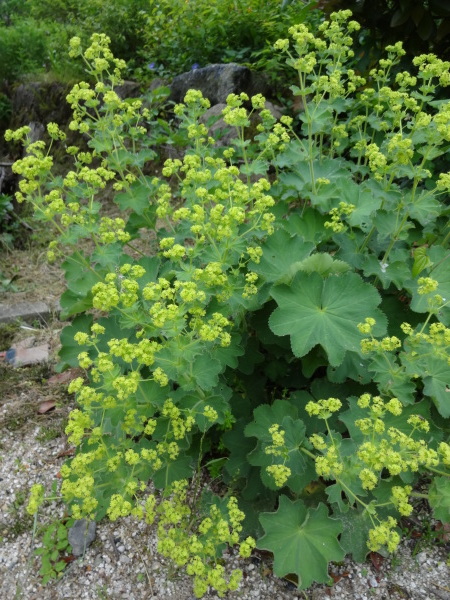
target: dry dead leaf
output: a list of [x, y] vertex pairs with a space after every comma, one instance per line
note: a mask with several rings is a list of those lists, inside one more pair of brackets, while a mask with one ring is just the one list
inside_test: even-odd
[[47, 383], [50, 385], [63, 385], [67, 384], [74, 379], [82, 374], [82, 371], [79, 369], [69, 369], [69, 370], [54, 375], [48, 379]]
[[372, 563], [372, 564], [377, 571], [379, 571], [383, 565], [384, 559], [381, 555], [375, 552], [371, 552], [369, 556]]
[[39, 406], [37, 412], [40, 414], [45, 414], [54, 409], [56, 405], [55, 401], [50, 400], [48, 401], [42, 402]]

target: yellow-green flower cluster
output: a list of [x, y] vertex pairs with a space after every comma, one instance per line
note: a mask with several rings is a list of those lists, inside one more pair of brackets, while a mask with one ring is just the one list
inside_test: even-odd
[[[330, 98], [344, 97], [366, 83], [363, 77], [357, 76], [354, 70], [345, 68], [344, 65], [347, 58], [351, 58], [354, 54], [351, 48], [353, 41], [350, 34], [358, 30], [361, 26], [355, 21], [349, 21], [352, 11], [340, 11], [331, 14], [329, 20], [322, 23], [318, 28], [318, 36], [314, 35], [305, 24], [298, 24], [290, 27], [289, 33], [294, 42], [295, 56], [290, 52], [290, 41], [286, 39], [277, 40], [273, 48], [287, 53], [289, 57], [287, 63], [298, 71], [301, 81], [308, 79], [309, 89], [313, 91], [313, 100], [318, 103], [326, 96]], [[326, 59], [328, 66], [326, 75], [320, 67]]]
[[44, 486], [40, 484], [35, 484], [31, 487], [29, 500], [27, 505], [26, 510], [28, 514], [33, 515], [37, 513], [40, 507], [44, 500]]
[[331, 413], [337, 412], [342, 407], [342, 403], [339, 399], [335, 398], [329, 398], [325, 400], [320, 400], [316, 402], [311, 401], [306, 404], [305, 409], [310, 416], [317, 416], [318, 418], [326, 420], [333, 414]]
[[367, 335], [371, 333], [373, 328], [373, 327], [376, 323], [375, 319], [374, 319], [370, 317], [366, 317], [364, 323], [359, 323], [357, 326], [358, 330], [362, 333]]
[[248, 112], [242, 105], [244, 102], [249, 101], [249, 97], [246, 93], [242, 93], [239, 95], [231, 94], [226, 98], [227, 105], [222, 112], [224, 122], [232, 126], [240, 128], [243, 127], [248, 127], [250, 124]]
[[412, 505], [408, 503], [409, 496], [412, 491], [412, 487], [407, 485], [403, 487], [399, 486], [394, 486], [391, 491], [391, 501], [397, 509], [401, 516], [408, 516], [412, 513], [413, 509]]
[[[227, 504], [227, 516], [215, 505], [210, 505], [209, 514], [194, 529], [191, 512], [187, 504], [187, 491], [188, 481], [176, 481], [172, 486], [172, 495], [170, 499], [162, 501], [157, 508], [153, 500], [147, 508], [147, 517], [151, 523], [157, 514], [159, 516], [158, 527], [158, 552], [171, 559], [178, 567], [184, 566], [188, 575], [194, 577], [194, 592], [197, 597], [203, 596], [210, 585], [221, 597], [228, 591], [237, 590], [242, 574], [240, 570], [233, 571], [227, 580], [224, 568], [217, 562], [217, 547], [225, 543], [232, 545], [238, 543], [244, 515], [239, 509], [235, 498], [230, 498]], [[249, 537], [240, 544], [241, 556], [249, 556], [255, 545], [254, 539]]]
[[316, 456], [315, 463], [316, 473], [325, 479], [336, 479], [341, 474], [344, 469], [344, 465], [339, 454], [338, 448], [334, 445], [329, 445], [326, 452], [323, 456]]
[[275, 485], [280, 488], [284, 486], [286, 482], [289, 478], [291, 474], [291, 469], [285, 465], [281, 464], [274, 464], [266, 467], [266, 470], [270, 476], [272, 476], [275, 482]]
[[125, 231], [125, 223], [123, 219], [117, 217], [113, 219], [108, 217], [102, 217], [100, 221], [98, 233], [99, 231], [100, 241], [104, 244], [110, 244], [118, 241], [124, 243], [128, 242], [131, 237], [129, 233]]
[[68, 424], [65, 429], [65, 432], [68, 437], [69, 442], [75, 445], [79, 445], [86, 434], [86, 430], [88, 430], [93, 426], [93, 422], [88, 414], [84, 413], [78, 409], [73, 409], [69, 416], [69, 420]]
[[[380, 340], [366, 338], [360, 341], [362, 354], [367, 354], [373, 351], [388, 352], [393, 352], [402, 346], [400, 339], [395, 336], [386, 336]], [[376, 323], [375, 319], [367, 317], [364, 322], [357, 325], [358, 330], [363, 334], [371, 334], [373, 328]]]
[[[99, 502], [95, 499], [94, 480], [93, 475], [87, 474], [83, 475], [72, 481], [65, 472], [61, 471], [61, 474], [64, 478], [61, 486], [61, 494], [66, 502], [70, 502], [73, 516], [77, 519], [87, 516], [92, 517]], [[81, 500], [81, 504], [73, 501], [75, 500]]]
[[400, 541], [400, 536], [398, 532], [394, 530], [397, 524], [393, 517], [388, 517], [387, 519], [369, 531], [369, 538], [367, 544], [368, 548], [372, 551], [377, 551], [384, 546], [386, 546], [389, 552], [394, 552], [397, 548]]
[[324, 224], [326, 228], [330, 228], [336, 233], [340, 233], [346, 230], [347, 228], [342, 221], [343, 216], [348, 216], [356, 209], [355, 205], [344, 202], [340, 202], [338, 207], [332, 208], [330, 212], [331, 221], [326, 221]]
[[266, 446], [264, 452], [268, 454], [275, 456], [286, 456], [285, 437], [285, 431], [281, 429], [278, 424], [273, 424], [269, 429], [269, 433], [271, 437], [272, 441], [271, 445]]
[[[188, 412], [186, 418], [183, 418], [181, 410], [173, 402], [170, 398], [165, 401], [161, 415], [169, 418], [175, 440], [180, 440], [184, 438], [186, 434], [191, 431], [195, 421], [193, 416]], [[214, 421], [217, 417], [217, 412], [210, 407], [205, 407], [204, 413], [207, 418], [212, 418]]]
[[438, 286], [438, 282], [430, 277], [422, 277], [418, 279], [418, 293], [421, 295], [430, 294], [437, 290]]

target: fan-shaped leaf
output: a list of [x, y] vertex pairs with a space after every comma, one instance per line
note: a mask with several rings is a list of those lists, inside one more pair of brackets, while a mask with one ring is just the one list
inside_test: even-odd
[[315, 345], [320, 344], [326, 352], [331, 366], [337, 366], [343, 362], [346, 351], [359, 352], [361, 336], [356, 325], [367, 317], [373, 317], [377, 322], [375, 335], [383, 335], [386, 328], [386, 317], [377, 307], [381, 299], [374, 286], [364, 283], [356, 273], [345, 273], [339, 276], [331, 276], [324, 280], [318, 273], [298, 273], [290, 285], [277, 285], [270, 291], [278, 306], [269, 318], [269, 326], [276, 335], [290, 335], [292, 350], [296, 356], [301, 357], [308, 353]]
[[258, 540], [257, 548], [271, 551], [274, 555], [274, 571], [277, 576], [281, 577], [292, 573], [298, 575], [298, 588], [304, 589], [310, 586], [313, 581], [322, 582], [328, 582], [328, 562], [333, 561], [339, 561], [343, 559], [345, 554], [337, 539], [338, 535], [342, 532], [342, 522], [329, 517], [327, 508], [321, 502], [315, 510], [311, 510], [300, 500], [293, 502], [283, 495], [281, 495], [278, 510], [274, 513], [263, 513], [260, 517], [260, 521], [265, 531], [265, 535]]

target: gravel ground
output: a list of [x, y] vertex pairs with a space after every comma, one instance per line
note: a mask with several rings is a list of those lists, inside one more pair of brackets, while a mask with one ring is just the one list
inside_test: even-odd
[[[65, 438], [60, 435], [54, 439], [45, 441], [43, 434], [51, 428], [62, 430], [62, 421], [70, 407], [63, 405], [47, 415], [36, 415], [36, 403], [28, 421], [13, 431], [8, 427], [3, 427], [0, 455], [0, 600], [17, 600], [103, 599], [112, 600], [194, 600], [190, 579], [174, 571], [155, 551], [156, 541], [153, 528], [127, 519], [113, 523], [104, 521], [98, 525], [96, 539], [83, 558], [70, 563], [59, 580], [43, 588], [38, 577], [39, 563], [33, 556], [32, 519], [26, 516], [25, 506], [29, 488], [33, 483], [44, 483], [49, 487], [64, 460], [61, 454], [68, 449]], [[413, 557], [411, 551], [414, 541], [410, 540], [403, 543], [394, 561], [386, 560], [358, 564], [348, 560], [339, 565], [332, 565], [330, 572], [335, 582], [332, 587], [316, 585], [302, 593], [290, 583], [272, 576], [270, 557], [265, 556], [242, 560], [231, 554], [225, 558], [229, 568], [242, 568], [245, 574], [238, 591], [228, 594], [227, 598], [239, 598], [245, 600], [256, 598], [263, 600], [304, 598], [318, 600], [330, 598], [364, 600], [375, 599], [450, 600], [450, 569], [446, 564], [450, 545], [424, 549]], [[39, 387], [35, 398], [30, 398], [33, 388], [8, 397], [0, 409], [0, 421], [4, 424], [21, 403], [30, 408], [30, 402], [40, 403]], [[43, 509], [42, 520], [61, 516], [62, 507], [54, 504]], [[215, 600], [219, 596], [211, 592], [206, 596], [207, 600]]]

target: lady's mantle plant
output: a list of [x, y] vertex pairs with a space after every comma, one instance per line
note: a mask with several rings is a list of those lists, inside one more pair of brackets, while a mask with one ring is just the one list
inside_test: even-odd
[[[201, 597], [211, 585], [221, 594], [239, 587], [240, 571], [227, 576], [218, 560], [225, 545], [240, 545], [240, 556], [249, 556], [255, 546], [273, 551], [275, 574], [297, 573], [299, 588], [328, 579], [327, 564], [349, 553], [362, 561], [369, 550], [394, 552], [400, 539], [398, 522], [414, 510], [415, 498], [426, 496], [437, 520], [450, 521], [449, 358], [448, 196], [450, 174], [438, 171], [450, 142], [450, 103], [434, 99], [439, 87], [449, 85], [448, 65], [432, 55], [417, 57], [415, 74], [394, 72], [402, 44], [392, 46], [367, 81], [352, 69], [351, 33], [360, 28], [344, 10], [322, 24], [316, 36], [302, 24], [290, 28], [291, 38], [275, 43], [299, 76], [294, 90], [305, 108], [299, 115], [275, 121], [261, 96], [230, 95], [222, 118], [237, 134], [230, 148], [218, 148], [200, 120], [210, 103], [193, 89], [175, 109], [177, 140], [184, 139], [182, 158], [166, 160], [160, 177], [147, 175], [146, 164], [156, 158], [154, 144], [175, 138], [169, 126], [156, 119], [156, 108], [142, 106], [141, 100], [121, 100], [115, 91], [124, 64], [110, 54], [107, 37], [97, 34], [84, 54], [76, 37], [71, 41], [71, 53], [82, 57], [95, 84], [79, 83], [68, 96], [75, 115], [69, 127], [87, 136], [87, 150], [67, 147], [75, 166], [63, 177], [52, 177], [52, 157], [43, 142], [29, 143], [26, 128], [7, 133], [7, 139], [23, 140], [28, 154], [13, 167], [22, 176], [18, 198], [33, 203], [37, 218], [53, 223], [57, 235], [49, 250], [49, 259], [63, 258], [68, 288], [60, 301], [67, 317], [78, 315], [62, 333], [61, 367], [80, 365], [87, 375], [72, 382], [68, 390], [77, 395], [78, 408], [72, 411], [66, 433], [78, 452], [62, 468], [61, 494], [75, 519], [132, 516], [157, 525], [160, 551], [193, 576], [195, 593]], [[221, 479], [223, 493], [216, 495], [201, 489], [200, 476], [203, 465]], [[118, 214], [104, 214], [101, 199], [107, 192], [114, 198]], [[43, 498], [42, 488], [33, 489], [29, 510], [35, 512]], [[48, 125], [51, 139], [64, 141], [64, 133], [55, 125]], [[253, 115], [258, 115], [257, 136], [245, 135]], [[418, 482], [430, 482], [425, 493], [416, 491]]]

